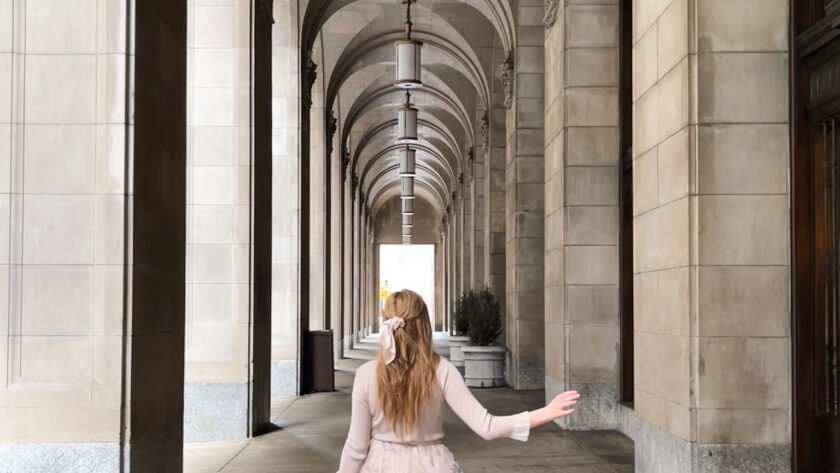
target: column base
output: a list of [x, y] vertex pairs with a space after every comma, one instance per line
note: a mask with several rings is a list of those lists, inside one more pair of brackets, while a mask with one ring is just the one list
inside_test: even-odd
[[183, 434], [184, 442], [199, 442], [235, 440], [249, 438], [248, 421], [248, 385], [244, 383], [186, 383], [184, 389], [184, 430]]
[[631, 408], [619, 405], [618, 418], [618, 430], [632, 439], [635, 444], [635, 473], [669, 473], [676, 472], [699, 473], [736, 472], [761, 472], [786, 473], [791, 471], [790, 445], [699, 444], [693, 443], [669, 433], [637, 418]]
[[297, 368], [298, 362], [295, 360], [271, 360], [271, 386], [270, 388], [272, 397], [289, 396], [293, 396], [297, 394]]
[[561, 392], [572, 390], [578, 391], [585, 402], [581, 402], [573, 415], [559, 419], [556, 423], [566, 430], [578, 430], [582, 431], [595, 430], [609, 430], [617, 428], [617, 403], [618, 395], [616, 386], [608, 384], [585, 384], [565, 383], [547, 376], [545, 382], [546, 402]]
[[519, 359], [517, 365], [518, 369], [514, 370], [513, 356], [512, 352], [508, 351], [505, 362], [505, 378], [508, 385], [515, 390], [531, 390], [544, 389], [546, 385], [547, 379], [545, 375], [545, 366], [544, 361]]
[[85, 473], [95, 471], [120, 471], [120, 445], [116, 443], [16, 443], [8, 444], [0, 443], [0, 463], [3, 471], [26, 472], [33, 472], [60, 471], [64, 473]]

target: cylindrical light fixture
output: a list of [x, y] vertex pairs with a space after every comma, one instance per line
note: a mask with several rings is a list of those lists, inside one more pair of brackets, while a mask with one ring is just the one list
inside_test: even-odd
[[407, 146], [399, 150], [400, 162], [400, 169], [399, 176], [404, 177], [415, 176], [416, 173], [415, 162], [416, 151]]
[[418, 109], [412, 106], [410, 102], [410, 94], [406, 92], [404, 105], [398, 109], [398, 118], [397, 143], [402, 144], [418, 143], [417, 125]]
[[401, 208], [402, 214], [406, 215], [413, 215], [414, 211], [413, 207], [414, 199], [401, 199]]
[[408, 235], [410, 236], [412, 232], [412, 226], [408, 226], [404, 225], [402, 227], [402, 232], [403, 236]]
[[395, 86], [401, 88], [412, 88], [423, 86], [420, 76], [421, 66], [421, 54], [422, 42], [411, 39], [411, 33], [413, 24], [411, 21], [411, 3], [415, 0], [403, 0], [406, 6], [405, 39], [395, 42], [396, 62], [396, 71]]
[[421, 56], [422, 42], [410, 39], [406, 39], [395, 42], [396, 56], [396, 75], [395, 86], [401, 88], [414, 88], [423, 86], [420, 76], [421, 66]]
[[402, 224], [404, 227], [407, 226], [413, 226], [413, 214], [402, 214]]
[[411, 235], [403, 235], [402, 239], [402, 243], [408, 245], [410, 245], [412, 242]]
[[401, 194], [401, 198], [406, 199], [414, 199], [414, 177], [401, 177], [401, 188], [402, 192]]

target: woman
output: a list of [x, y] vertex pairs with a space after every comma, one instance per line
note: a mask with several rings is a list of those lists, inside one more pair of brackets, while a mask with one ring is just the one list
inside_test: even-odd
[[414, 292], [403, 290], [390, 294], [385, 305], [378, 359], [364, 364], [357, 371], [352, 394], [352, 412], [350, 429], [341, 457], [339, 473], [456, 473], [461, 471], [450, 452], [443, 444], [442, 415], [444, 402], [476, 433], [487, 440], [505, 437], [527, 442], [530, 429], [571, 413], [579, 395], [573, 391], [563, 392], [544, 408], [509, 416], [493, 416], [473, 397], [456, 368], [434, 352], [428, 311], [421, 297]]

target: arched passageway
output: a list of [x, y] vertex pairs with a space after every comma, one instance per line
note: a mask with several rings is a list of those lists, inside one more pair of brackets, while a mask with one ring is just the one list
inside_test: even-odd
[[[230, 471], [282, 466], [288, 448], [312, 454], [309, 469], [333, 464], [346, 421], [347, 386], [354, 366], [373, 355], [378, 329], [380, 245], [402, 244], [407, 201], [412, 201], [411, 243], [433, 247], [433, 309], [437, 348], [446, 356], [455, 300], [466, 290], [487, 285], [502, 303], [505, 388], [477, 393], [501, 412], [574, 388], [585, 398], [575, 415], [545, 429], [522, 453], [481, 450], [502, 468], [572, 465], [591, 471], [687, 472], [808, 470], [812, 464], [834, 473], [840, 460], [817, 453], [832, 450], [840, 407], [840, 324], [836, 316], [836, 212], [835, 184], [837, 98], [836, 64], [840, 0], [421, 0], [411, 3], [412, 38], [423, 42], [418, 87], [409, 99], [418, 114], [413, 181], [401, 177], [404, 90], [396, 88], [395, 42], [405, 39], [406, 4], [391, 0], [110, 1], [0, 0], [0, 379], [0, 464], [12, 471], [182, 471], [183, 454], [231, 460]], [[452, 424], [453, 449], [478, 470], [487, 464], [470, 455], [465, 432]], [[342, 415], [321, 422], [312, 412], [331, 409]], [[308, 395], [334, 381], [338, 391]]]

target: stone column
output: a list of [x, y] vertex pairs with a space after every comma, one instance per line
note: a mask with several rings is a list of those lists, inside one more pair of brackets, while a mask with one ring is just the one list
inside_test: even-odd
[[367, 334], [369, 335], [375, 331], [377, 322], [375, 317], [376, 313], [375, 309], [377, 297], [377, 288], [375, 275], [377, 263], [376, 252], [373, 242], [373, 226], [372, 217], [368, 218], [368, 226], [369, 230], [366, 234], [367, 250], [368, 259], [369, 263], [367, 269], [367, 282], [368, 280], [366, 317], [367, 323]]
[[358, 246], [359, 250], [359, 289], [357, 295], [359, 302], [359, 309], [356, 315], [358, 323], [357, 337], [360, 339], [367, 335], [367, 320], [366, 315], [367, 293], [368, 284], [367, 275], [368, 257], [367, 250], [368, 246], [367, 242], [368, 222], [368, 211], [366, 203], [362, 200], [362, 204], [360, 220], [360, 229]]
[[273, 185], [272, 208], [272, 298], [271, 302], [272, 320], [272, 367], [271, 390], [272, 396], [291, 396], [298, 392], [298, 307], [299, 287], [298, 283], [299, 261], [298, 251], [300, 230], [298, 222], [300, 208], [298, 197], [300, 168], [299, 137], [299, 123], [300, 91], [296, 79], [299, 75], [297, 20], [297, 0], [273, 0], [275, 24], [272, 29], [272, 101], [272, 181]]
[[509, 362], [506, 374], [508, 384], [516, 389], [534, 389], [543, 387], [545, 362], [544, 343], [544, 166], [544, 120], [543, 89], [544, 79], [543, 50], [543, 4], [527, 4], [523, 0], [514, 10], [519, 41], [515, 50], [503, 65], [502, 72], [507, 98], [506, 130], [507, 134], [505, 181], [506, 248], [505, 252], [506, 268], [506, 323], [505, 343], [509, 350]]
[[[790, 471], [790, 378], [788, 170], [788, 2], [751, 0], [735, 4], [684, 0], [666, 2], [640, 1], [634, 16], [634, 174], [635, 414], [641, 421], [635, 430], [637, 471], [703, 471]], [[739, 21], [747, 11], [762, 12], [753, 17], [747, 30]]]
[[453, 281], [456, 299], [460, 297], [463, 291], [463, 243], [464, 239], [463, 216], [463, 209], [462, 192], [460, 188], [461, 183], [458, 183], [456, 189], [452, 195], [452, 218], [454, 230], [453, 238], [454, 250], [453, 248], [454, 262], [454, 276]]
[[452, 283], [452, 230], [449, 212], [449, 207], [447, 207], [444, 214], [445, 226], [445, 231], [446, 263], [445, 267], [446, 277], [446, 292], [447, 296], [446, 317], [446, 323], [445, 330], [451, 333], [452, 328], [451, 326], [452, 314], [454, 309], [454, 305]]
[[353, 255], [352, 248], [354, 195], [353, 194], [353, 178], [348, 168], [349, 159], [345, 150], [344, 167], [343, 195], [342, 256], [342, 298], [343, 306], [341, 338], [342, 342], [342, 352], [352, 348], [352, 312], [353, 308], [352, 285], [352, 271]]
[[[457, 245], [457, 223], [455, 211], [455, 202], [454, 196], [448, 207], [449, 242], [450, 260], [450, 316], [454, 310], [455, 304], [460, 296], [457, 284], [457, 253], [456, 249]], [[451, 318], [450, 323], [451, 326]]]
[[359, 269], [360, 259], [359, 242], [360, 238], [361, 214], [360, 202], [361, 196], [358, 184], [358, 178], [354, 176], [354, 194], [353, 209], [352, 262], [351, 272], [352, 276], [352, 299], [351, 326], [351, 339], [352, 345], [359, 341], [358, 334], [359, 328], [358, 319], [358, 315], [360, 308], [358, 295], [359, 293]]
[[484, 230], [485, 226], [484, 211], [484, 155], [482, 151], [474, 147], [471, 154], [472, 158], [468, 164], [468, 179], [471, 198], [471, 223], [472, 229], [470, 246], [471, 264], [469, 280], [472, 287], [480, 287], [485, 284], [484, 273]]
[[33, 6], [17, 1], [0, 4], [0, 201], [0, 293], [4, 294], [0, 323], [0, 462], [7, 471], [105, 471], [178, 472], [182, 463], [185, 238], [187, 5], [153, 0], [148, 2], [58, 2]]
[[[254, 165], [251, 143], [252, 130], [251, 101], [251, 4], [226, 0], [209, 5], [188, 3], [189, 18], [188, 127], [191, 139], [188, 145], [187, 248], [189, 259], [187, 270], [184, 412], [184, 441], [219, 441], [246, 438], [250, 436], [252, 345], [266, 330], [256, 332], [252, 322], [251, 287], [255, 276], [251, 252], [255, 245], [252, 229], [264, 227], [256, 218], [272, 219], [270, 213], [252, 214]], [[271, 169], [258, 169], [254, 177], [271, 179]], [[259, 196], [270, 203], [270, 193]]]
[[442, 293], [443, 303], [442, 312], [443, 320], [441, 329], [446, 332], [450, 332], [451, 328], [448, 323], [449, 319], [450, 302], [449, 285], [449, 273], [448, 269], [449, 261], [449, 255], [448, 234], [446, 214], [441, 219], [441, 239], [440, 250], [442, 261]]
[[[485, 139], [485, 189], [484, 218], [485, 222], [484, 247], [484, 256], [485, 266], [484, 281], [501, 301], [505, 296], [505, 203], [505, 177], [506, 159], [505, 144], [506, 140], [505, 125], [506, 110], [503, 106], [493, 108], [487, 119], [488, 135]], [[503, 318], [506, 304], [502, 303]]]
[[[310, 129], [309, 156], [309, 225], [304, 229], [309, 248], [308, 253], [309, 258], [308, 275], [309, 280], [308, 301], [301, 301], [309, 304], [309, 330], [323, 330], [325, 326], [325, 268], [325, 229], [325, 207], [328, 188], [325, 184], [326, 170], [325, 166], [326, 140], [324, 98], [324, 73], [317, 75], [311, 88]], [[324, 64], [323, 50], [317, 41], [312, 51], [313, 60], [320, 64]]]
[[333, 331], [334, 357], [341, 358], [341, 351], [340, 344], [342, 329], [341, 319], [343, 311], [342, 292], [342, 274], [341, 270], [343, 259], [342, 250], [343, 240], [341, 236], [343, 229], [343, 152], [334, 145], [338, 142], [338, 135], [337, 130], [340, 125], [334, 114], [330, 113], [327, 118], [327, 153], [329, 176], [328, 189], [329, 189], [325, 219], [327, 231], [328, 242], [326, 246], [329, 257], [325, 260], [328, 285], [324, 295], [328, 298], [329, 318], [329, 328]]
[[445, 257], [445, 232], [441, 223], [438, 232], [439, 237], [435, 245], [435, 323], [433, 329], [436, 331], [447, 331], [446, 320], [446, 313], [447, 299], [445, 291], [446, 284]]
[[460, 224], [462, 231], [462, 237], [460, 242], [461, 266], [461, 275], [460, 282], [461, 290], [463, 291], [472, 287], [471, 280], [471, 244], [474, 236], [472, 233], [472, 217], [471, 210], [472, 206], [471, 195], [468, 191], [469, 187], [469, 183], [464, 178], [463, 172], [460, 177], [461, 182], [459, 191], [460, 199], [459, 205], [460, 217]]
[[618, 192], [618, 5], [561, 5], [546, 19], [545, 176], [545, 258], [546, 270], [545, 293], [546, 399], [566, 390], [576, 389], [588, 400], [571, 416], [560, 420], [565, 429], [615, 429], [618, 374]]

